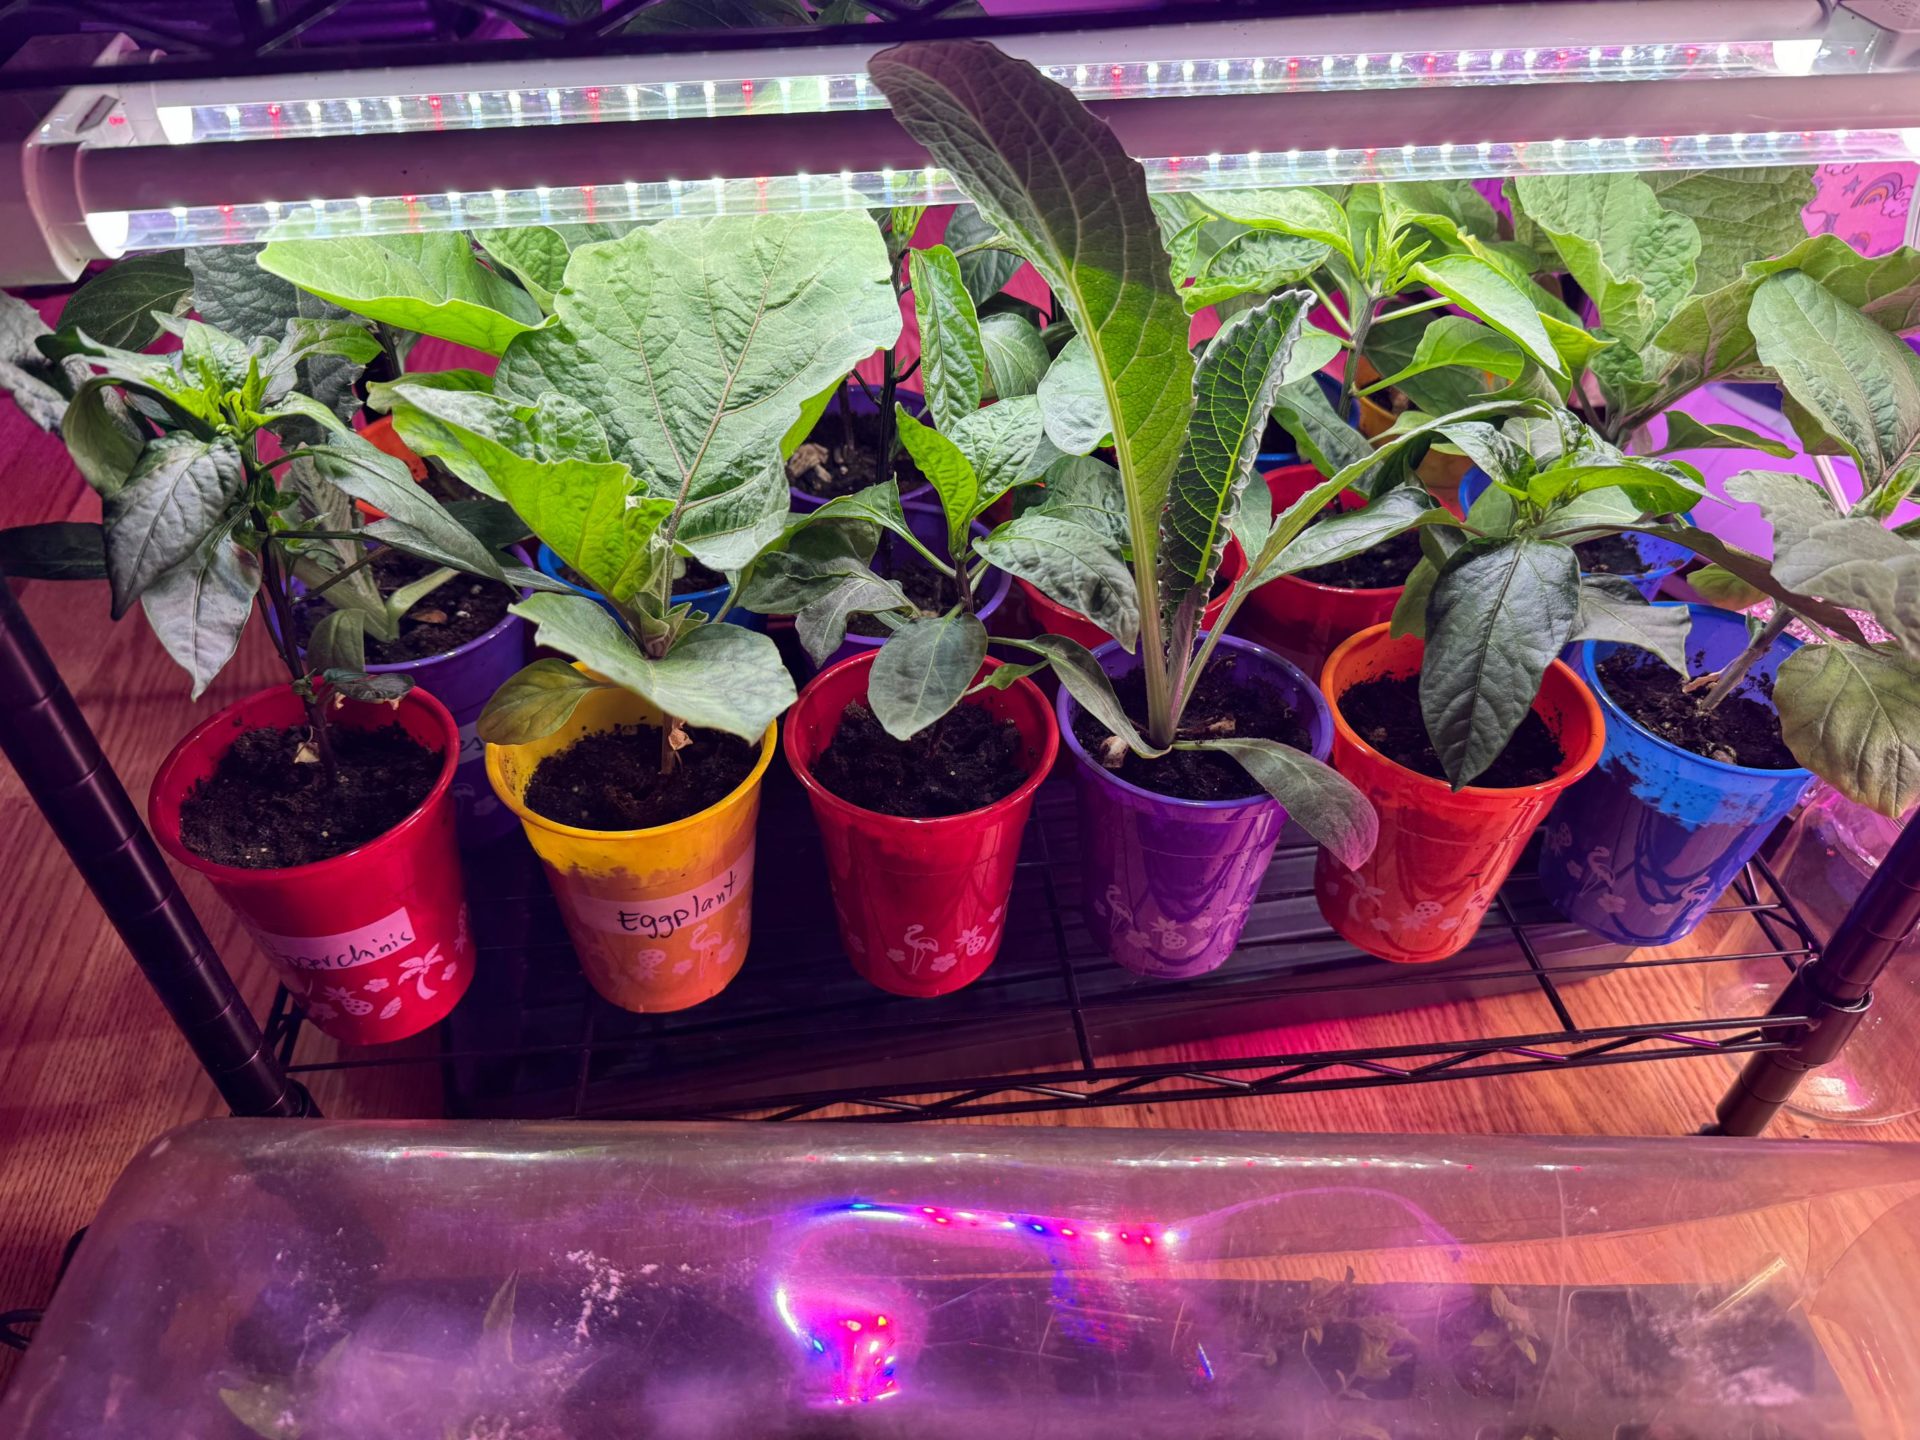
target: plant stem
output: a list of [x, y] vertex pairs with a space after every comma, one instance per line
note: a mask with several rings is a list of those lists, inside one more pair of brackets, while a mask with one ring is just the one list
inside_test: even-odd
[[1444, 307], [1452, 303], [1448, 298], [1441, 296], [1384, 313], [1375, 317], [1372, 323], [1376, 325], [1383, 324], [1409, 316]]
[[331, 575], [307, 592], [310, 598], [318, 598], [338, 583], [371, 564], [378, 551], [369, 549], [365, 555]]
[[953, 566], [943, 561], [912, 533], [909, 526], [908, 532], [896, 532], [907, 544], [940, 572], [949, 578], [955, 578], [955, 570]]
[[1331, 314], [1338, 325], [1351, 337], [1353, 328], [1343, 312], [1335, 305], [1327, 292], [1316, 280], [1309, 278], [1307, 283], [1326, 310]]
[[1375, 321], [1374, 313], [1379, 302], [1377, 298], [1369, 296], [1358, 310], [1352, 331], [1352, 347], [1346, 357], [1336, 413], [1344, 420], [1354, 397], [1355, 387], [1366, 340]]
[[305, 706], [311, 735], [322, 766], [325, 782], [331, 789], [338, 781], [338, 769], [326, 715], [326, 704], [312, 684], [298, 655], [294, 634], [294, 617], [282, 571], [282, 560], [273, 540], [269, 539], [261, 548], [263, 586], [272, 608], [274, 623], [268, 628], [291, 679], [292, 687]]
[[274, 539], [279, 540], [303, 540], [363, 542], [368, 538], [362, 531], [284, 530], [274, 532]]
[[850, 390], [843, 385], [838, 394], [836, 403], [841, 417], [843, 442], [842, 454], [850, 461], [855, 449], [855, 437]]
[[1712, 713], [1744, 678], [1753, 665], [1768, 651], [1794, 618], [1787, 606], [1777, 603], [1774, 613], [1741, 653], [1718, 673], [1700, 707], [1703, 713]]

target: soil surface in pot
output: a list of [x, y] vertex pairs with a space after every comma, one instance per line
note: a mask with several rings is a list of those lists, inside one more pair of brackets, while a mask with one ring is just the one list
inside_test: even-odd
[[[1309, 749], [1310, 736], [1305, 723], [1281, 690], [1240, 672], [1240, 655], [1221, 647], [1212, 657], [1182, 718], [1178, 738], [1189, 740], [1213, 738], [1255, 738], [1275, 740], [1301, 750]], [[1172, 798], [1209, 801], [1253, 798], [1265, 793], [1236, 761], [1219, 752], [1179, 751], [1149, 760], [1127, 750], [1115, 773], [1129, 783]], [[1116, 680], [1114, 687], [1129, 718], [1144, 732], [1147, 722], [1147, 702], [1144, 672], [1137, 670]], [[1075, 709], [1073, 724], [1076, 739], [1098, 761], [1111, 736], [1107, 728], [1083, 709]]]
[[1552, 1347], [1541, 1331], [1545, 1317], [1538, 1317], [1511, 1302], [1497, 1285], [1452, 1309], [1441, 1318], [1440, 1336], [1456, 1381], [1471, 1394], [1490, 1399], [1515, 1400], [1537, 1393], [1547, 1369]]
[[[842, 401], [837, 398], [810, 434], [807, 442], [798, 447], [786, 466], [790, 486], [825, 499], [853, 493], [877, 483], [882, 424], [880, 415], [855, 412], [850, 417], [841, 410]], [[894, 476], [903, 492], [921, 483], [921, 475], [906, 456], [895, 453]], [[853, 437], [848, 443], [848, 419]]]
[[[905, 549], [904, 544], [891, 557], [875, 565], [875, 571], [896, 584], [907, 594], [922, 617], [940, 616], [948, 612], [960, 599], [955, 580], [935, 570], [919, 553]], [[884, 638], [894, 633], [877, 615], [857, 614], [848, 621], [848, 633], [874, 638]]]
[[1647, 652], [1624, 646], [1598, 663], [1597, 669], [1606, 693], [1642, 727], [1688, 752], [1723, 763], [1762, 769], [1791, 769], [1799, 765], [1782, 738], [1776, 710], [1744, 690], [1748, 686], [1770, 697], [1772, 685], [1765, 676], [1756, 676], [1709, 713], [1700, 707], [1707, 689], [1684, 693], [1679, 675]]
[[1299, 578], [1316, 584], [1349, 589], [1388, 589], [1402, 586], [1423, 556], [1417, 533], [1410, 531], [1393, 537], [1356, 556], [1298, 572]]
[[906, 742], [889, 735], [865, 703], [856, 701], [846, 708], [830, 743], [813, 764], [813, 774], [828, 791], [852, 804], [877, 813], [908, 818], [940, 818], [980, 809], [1009, 795], [1028, 779], [1019, 729], [1013, 721], [996, 719], [981, 705], [963, 703]]
[[540, 761], [525, 790], [524, 803], [541, 816], [582, 829], [620, 831], [653, 827], [688, 818], [720, 802], [746, 779], [756, 762], [759, 748], [726, 733], [689, 728], [690, 743], [678, 752], [677, 764], [666, 775], [660, 772], [661, 732], [656, 726], [634, 725], [589, 733]]
[[[1356, 735], [1396, 764], [1430, 777], [1446, 780], [1446, 772], [1429, 738], [1422, 714], [1417, 677], [1380, 677], [1351, 686], [1340, 695], [1335, 705]], [[1539, 713], [1530, 710], [1503, 751], [1483, 773], [1469, 783], [1477, 787], [1510, 788], [1540, 784], [1553, 779], [1566, 756]]]
[[1628, 576], [1643, 574], [1651, 568], [1635, 544], [1624, 535], [1613, 534], [1578, 543], [1573, 547], [1578, 558], [1581, 571], [1588, 574]]
[[1608, 1393], [1617, 1397], [1663, 1399], [1676, 1394], [1686, 1377], [1686, 1365], [1679, 1352], [1681, 1339], [1672, 1323], [1634, 1292], [1627, 1290], [1577, 1291], [1570, 1299], [1569, 1351], [1597, 1378]]
[[306, 726], [255, 730], [242, 734], [218, 762], [212, 775], [198, 783], [181, 804], [181, 839], [188, 849], [205, 859], [237, 868], [278, 870], [331, 858], [378, 838], [413, 813], [430, 793], [441, 769], [441, 756], [412, 738], [397, 724], [364, 731], [337, 725], [330, 729], [339, 778], [329, 787], [322, 764], [298, 759], [309, 735]]
[[[369, 664], [395, 664], [443, 655], [469, 643], [499, 624], [518, 597], [514, 589], [500, 582], [457, 573], [417, 602], [401, 621], [398, 637], [389, 643], [367, 635], [364, 653]], [[380, 549], [369, 566], [383, 598], [439, 568], [429, 562], [397, 550]], [[294, 598], [295, 636], [304, 649], [317, 625], [334, 608], [325, 599]]]

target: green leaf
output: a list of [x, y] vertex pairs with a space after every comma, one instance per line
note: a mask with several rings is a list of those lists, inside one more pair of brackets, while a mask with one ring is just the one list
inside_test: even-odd
[[1870, 613], [1903, 648], [1920, 657], [1920, 542], [1894, 534], [1866, 516], [1832, 517], [1799, 535], [1783, 534], [1783, 524], [1776, 520], [1776, 554], [1772, 574], [1781, 584], [1841, 606]]
[[239, 451], [228, 438], [209, 443], [186, 434], [162, 435], [148, 444], [125, 487], [107, 498], [104, 508], [106, 553], [112, 592], [112, 616], [117, 620], [161, 574], [185, 562], [236, 509], [245, 491], [246, 478]]
[[1868, 643], [1859, 626], [1843, 608], [1793, 590], [1779, 581], [1766, 560], [1729, 544], [1710, 532], [1688, 525], [1642, 523], [1612, 526], [1618, 529], [1652, 535], [1683, 546], [1833, 632], [1859, 644]]
[[1321, 761], [1300, 750], [1272, 740], [1228, 738], [1182, 744], [1179, 748], [1226, 752], [1317, 841], [1342, 863], [1351, 868], [1363, 864], [1373, 853], [1378, 837], [1379, 818], [1372, 804], [1354, 784]]
[[1111, 535], [1040, 508], [1015, 517], [975, 545], [993, 566], [1029, 582], [1058, 604], [1091, 620], [1132, 653], [1139, 629], [1139, 600], [1132, 575]]
[[1351, 262], [1355, 261], [1347, 217], [1337, 202], [1321, 190], [1301, 187], [1281, 189], [1242, 191], [1212, 191], [1194, 194], [1194, 200], [1214, 213], [1246, 225], [1275, 230], [1322, 243]]
[[49, 522], [0, 529], [0, 576], [17, 579], [93, 580], [108, 578], [103, 526], [84, 522]]
[[1277, 395], [1271, 411], [1276, 422], [1292, 436], [1302, 457], [1328, 476], [1369, 458], [1373, 448], [1358, 430], [1337, 413], [1316, 379], [1310, 376], [1286, 383]]
[[1525, 370], [1526, 356], [1517, 343], [1499, 331], [1465, 317], [1442, 314], [1423, 329], [1411, 356], [1398, 373], [1391, 373], [1369, 390], [1403, 386], [1408, 380], [1437, 368], [1455, 366], [1496, 375], [1508, 380], [1517, 379]]
[[1605, 330], [1637, 348], [1651, 340], [1695, 287], [1696, 261], [1702, 249], [1699, 229], [1686, 215], [1663, 209], [1652, 187], [1637, 175], [1620, 173], [1519, 176], [1510, 188], [1529, 219], [1550, 237], [1571, 274], [1595, 302]]
[[1038, 453], [1043, 440], [1043, 420], [1038, 400], [1020, 395], [962, 416], [947, 432], [974, 469], [979, 487], [975, 516], [1013, 486], [1037, 478], [1041, 472]]
[[375, 675], [348, 669], [331, 668], [322, 671], [322, 678], [329, 687], [348, 698], [368, 703], [395, 703], [415, 688], [412, 676], [403, 672], [388, 672]]
[[845, 642], [849, 620], [856, 614], [917, 613], [915, 605], [896, 583], [877, 575], [863, 565], [823, 593], [805, 603], [795, 614], [796, 637], [816, 664], [824, 664]]
[[1562, 373], [1562, 361], [1532, 299], [1495, 267], [1473, 255], [1448, 255], [1414, 264], [1411, 275], [1510, 339], [1547, 372]]
[[1686, 655], [1692, 619], [1684, 604], [1650, 604], [1631, 582], [1619, 577], [1583, 576], [1579, 591], [1579, 619], [1569, 643], [1588, 641], [1616, 642], [1635, 646], [1656, 655], [1684, 678], [1690, 674]]
[[1760, 360], [1778, 373], [1785, 388], [1855, 460], [1869, 494], [1905, 474], [1920, 461], [1920, 359], [1901, 341], [1868, 320], [1803, 272], [1788, 272], [1767, 278], [1756, 289], [1748, 319]]
[[921, 375], [928, 413], [942, 431], [980, 408], [986, 363], [980, 326], [973, 300], [963, 284], [958, 263], [945, 244], [909, 252], [909, 268], [922, 355]]
[[953, 440], [917, 420], [902, 406], [896, 405], [896, 428], [902, 445], [938, 495], [948, 526], [948, 556], [957, 560], [965, 556], [969, 526], [981, 504], [979, 479], [970, 460]]
[[1740, 426], [1705, 423], [1678, 409], [1666, 412], [1667, 430], [1666, 441], [1658, 451], [1649, 452], [1655, 457], [1701, 449], [1731, 449], [1754, 450], [1779, 458], [1790, 458], [1796, 453], [1792, 446]]
[[907, 740], [949, 712], [970, 687], [986, 655], [988, 639], [984, 625], [971, 614], [961, 613], [913, 620], [894, 633], [881, 648], [869, 672], [868, 703], [886, 731], [898, 740]]
[[544, 312], [552, 313], [554, 295], [562, 286], [571, 248], [559, 231], [546, 225], [492, 229], [476, 232], [474, 237], [488, 257], [517, 277]]
[[1555, 542], [1524, 538], [1469, 542], [1449, 563], [1436, 582], [1429, 605], [1426, 644], [1420, 679], [1421, 708], [1428, 732], [1455, 790], [1471, 783], [1499, 756], [1532, 706], [1546, 668], [1573, 633], [1580, 616], [1579, 565], [1572, 548]]
[[538, 594], [509, 608], [535, 624], [535, 643], [574, 657], [613, 683], [627, 689], [690, 726], [721, 730], [752, 742], [759, 741], [775, 718], [795, 701], [792, 679], [768, 636], [729, 624], [703, 624], [682, 632], [664, 658], [651, 659], [599, 604], [581, 595]]
[[1378, 187], [1384, 213], [1395, 228], [1416, 225], [1433, 231], [1439, 238], [1458, 245], [1467, 236], [1487, 241], [1496, 240], [1499, 227], [1497, 212], [1469, 180], [1416, 180], [1384, 183]]
[[1538, 472], [1526, 481], [1527, 496], [1537, 505], [1544, 505], [1607, 488], [1619, 488], [1641, 513], [1657, 515], [1687, 512], [1708, 493], [1697, 471], [1680, 463], [1647, 459], [1590, 449]]
[[1037, 392], [1047, 438], [1061, 451], [1070, 455], [1086, 455], [1111, 440], [1113, 429], [1105, 388], [1090, 344], [1084, 336], [1076, 335], [1064, 348], [1038, 383]]
[[239, 1387], [221, 1388], [218, 1393], [230, 1414], [261, 1440], [301, 1440], [302, 1429], [295, 1412], [295, 1396], [289, 1383], [274, 1379], [262, 1379]]
[[1745, 582], [1731, 572], [1717, 565], [1705, 565], [1687, 575], [1687, 583], [1705, 602], [1718, 608], [1736, 612], [1748, 610], [1768, 599], [1765, 592]]
[[1064, 636], [1045, 633], [1026, 639], [1007, 639], [1005, 643], [1041, 655], [1047, 659], [1060, 683], [1085, 710], [1111, 733], [1123, 739], [1134, 753], [1150, 758], [1165, 753], [1152, 747], [1129, 719], [1109, 679], [1092, 652], [1078, 642]]
[[1025, 318], [1003, 313], [982, 317], [978, 324], [990, 390], [994, 397], [1002, 399], [1035, 394], [1052, 361], [1040, 331]]
[[1731, 500], [1757, 505], [1773, 532], [1775, 555], [1782, 554], [1820, 527], [1841, 518], [1841, 514], [1823, 488], [1812, 478], [1793, 472], [1747, 470], [1728, 478], [1723, 487]]
[[1816, 195], [1812, 169], [1805, 166], [1775, 166], [1720, 170], [1680, 171], [1647, 171], [1643, 176], [1663, 209], [1684, 215], [1696, 224], [1702, 243], [1696, 266], [1695, 290], [1704, 292], [1737, 281], [1745, 264], [1782, 254], [1807, 238], [1803, 209]]
[[1427, 613], [1433, 588], [1438, 579], [1439, 568], [1432, 559], [1424, 556], [1410, 573], [1390, 618], [1389, 633], [1391, 638], [1400, 638], [1410, 635], [1424, 639], [1427, 629]]
[[1280, 554], [1274, 565], [1262, 573], [1286, 575], [1360, 555], [1385, 541], [1421, 525], [1454, 523], [1450, 513], [1432, 504], [1424, 492], [1399, 486], [1360, 509], [1328, 517], [1308, 526]]
[[1269, 412], [1276, 402], [1293, 347], [1301, 333], [1312, 292], [1297, 290], [1274, 296], [1256, 308], [1233, 316], [1211, 341], [1195, 372], [1192, 416], [1187, 443], [1161, 518], [1160, 576], [1163, 606], [1174, 611], [1192, 591], [1209, 592], [1247, 483]]
[[110, 377], [94, 377], [82, 383], [65, 409], [61, 425], [62, 436], [77, 467], [93, 489], [104, 498], [111, 497], [127, 483], [149, 441], [150, 429], [131, 415]]
[[445, 511], [435, 498], [414, 481], [404, 461], [381, 451], [355, 434], [343, 434], [311, 448], [310, 458], [319, 477], [347, 494], [384, 512], [386, 518], [367, 526], [367, 535], [436, 563], [488, 578], [501, 579], [500, 561]]
[[537, 303], [524, 291], [480, 264], [466, 235], [457, 231], [377, 236], [350, 236], [310, 240], [277, 240], [268, 244], [257, 259], [261, 268], [350, 311], [374, 320], [500, 356], [513, 339], [548, 324]]
[[334, 609], [321, 618], [303, 647], [307, 665], [311, 670], [362, 673], [366, 668], [365, 643], [365, 615], [359, 611]]
[[1322, 267], [1330, 251], [1325, 243], [1269, 229], [1249, 228], [1230, 221], [1216, 221], [1185, 231], [1171, 250], [1172, 276], [1188, 314], [1246, 295], [1265, 296], [1306, 279]]
[[1110, 129], [1061, 86], [982, 41], [911, 43], [882, 52], [869, 63], [869, 73], [892, 105], [894, 116], [1040, 273], [1088, 346], [1114, 428], [1115, 451], [1127, 489], [1138, 566], [1151, 566], [1155, 524], [1178, 458], [1187, 423], [1192, 366], [1185, 315], [1171, 282], [1143, 172]]
[[258, 558], [232, 541], [232, 524], [223, 524], [207, 534], [192, 554], [145, 589], [140, 598], [150, 626], [171, 657], [190, 673], [193, 698], [197, 699], [233, 655], [252, 610], [253, 597], [261, 582]]
[[1067, 456], [1053, 462], [1044, 473], [1042, 489], [1016, 493], [1016, 514], [1042, 514], [1076, 523], [1102, 538], [1105, 547], [1123, 553], [1127, 542], [1127, 522], [1123, 489], [1118, 473], [1110, 464], [1093, 457]]
[[1002, 290], [1020, 267], [1020, 257], [1007, 248], [1003, 239], [973, 205], [962, 205], [955, 208], [945, 233], [945, 242], [956, 255], [963, 282], [976, 305], [982, 305]]
[[672, 538], [696, 558], [719, 571], [738, 570], [785, 528], [788, 500], [780, 447], [806, 406], [866, 356], [895, 342], [902, 324], [883, 237], [868, 216], [848, 211], [664, 221], [575, 251], [556, 302], [558, 324], [516, 339], [495, 377], [497, 393], [525, 404], [556, 391], [598, 417], [615, 458], [631, 467], [641, 496], [680, 502]]
[[161, 327], [152, 312], [175, 317], [189, 310], [195, 282], [179, 251], [127, 256], [80, 287], [67, 302], [59, 318], [60, 330], [81, 331], [106, 345], [133, 350], [143, 349], [161, 335]]
[[506, 680], [487, 702], [476, 722], [476, 735], [488, 744], [523, 745], [553, 733], [565, 725], [586, 695], [606, 685], [582, 673], [568, 662], [552, 657], [534, 661]]
[[1853, 801], [1898, 820], [1920, 797], [1920, 674], [1912, 657], [1891, 645], [1812, 644], [1801, 647], [1783, 660], [1775, 676], [1774, 693], [1785, 741], [1797, 759]]

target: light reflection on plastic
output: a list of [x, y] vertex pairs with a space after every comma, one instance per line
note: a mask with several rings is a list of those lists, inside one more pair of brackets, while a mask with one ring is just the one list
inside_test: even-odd
[[897, 1356], [877, 1334], [891, 1325], [888, 1315], [839, 1297], [807, 1297], [797, 1301], [784, 1284], [774, 1289], [774, 1305], [786, 1329], [804, 1345], [808, 1361], [829, 1369], [826, 1396], [833, 1405], [861, 1405], [898, 1395]]
[[[1047, 66], [1045, 72], [1086, 100], [1302, 92], [1809, 74], [1826, 58], [1847, 69], [1845, 54], [1823, 52], [1819, 37], [1731, 43], [1659, 44], [1257, 56], [1171, 62], [1080, 63]], [[462, 89], [458, 92], [260, 101], [245, 104], [161, 105], [156, 112], [168, 142], [179, 144], [623, 121], [765, 114], [791, 114], [885, 108], [885, 101], [862, 72], [508, 89]]]
[[[942, 171], [926, 169], [636, 182], [386, 197], [367, 197], [88, 213], [87, 225], [106, 254], [289, 238], [318, 238], [734, 214], [834, 210], [948, 203], [962, 198]], [[1507, 141], [1468, 141], [1380, 148], [1267, 151], [1144, 159], [1149, 189], [1160, 192], [1194, 192], [1404, 180], [1825, 163], [1920, 158], [1920, 130], [1839, 130]]]

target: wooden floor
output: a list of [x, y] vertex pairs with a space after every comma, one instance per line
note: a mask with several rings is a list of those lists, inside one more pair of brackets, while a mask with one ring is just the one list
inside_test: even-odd
[[[216, 1097], [12, 772], [0, 764], [0, 1186], [0, 1309], [44, 1303], [66, 1239], [91, 1216], [118, 1171], [138, 1147], [172, 1126], [221, 1112]], [[1123, 1108], [1033, 1122], [1216, 1129], [1684, 1135], [1709, 1117], [1731, 1071], [1711, 1057], [1667, 1063], [1365, 1091]], [[275, 679], [266, 646], [252, 642], [198, 705], [137, 616], [110, 623], [104, 586], [34, 583], [15, 587], [119, 773], [142, 808], [149, 780], [166, 751], [198, 718]], [[1468, 1007], [1435, 1007], [1315, 1030], [1315, 1045], [1416, 1043], [1502, 1029], [1506, 1034], [1554, 1028], [1537, 997], [1511, 997]], [[97, 515], [97, 504], [76, 487], [57, 440], [27, 431], [23, 443], [0, 456], [0, 524]], [[1569, 992], [1582, 1024], [1675, 1019], [1700, 1012], [1697, 970], [1616, 973]], [[314, 1088], [331, 1116], [437, 1113], [433, 1066], [328, 1078]], [[271, 995], [272, 981], [235, 923], [196, 878], [181, 876], [189, 897], [256, 1009]], [[1920, 1138], [1920, 1124], [1827, 1130], [1787, 1116], [1773, 1130], [1779, 1138]], [[1280, 1048], [1268, 1033], [1241, 1039], [1253, 1054]]]

